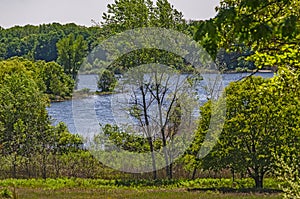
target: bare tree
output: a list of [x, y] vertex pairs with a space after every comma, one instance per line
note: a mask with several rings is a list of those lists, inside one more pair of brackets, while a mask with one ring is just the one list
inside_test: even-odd
[[188, 132], [190, 138], [194, 125], [193, 121], [193, 111], [196, 107], [196, 99], [193, 95], [191, 81], [187, 81], [190, 77], [190, 75], [183, 75], [171, 68], [162, 65], [148, 64], [133, 69], [124, 76], [124, 84], [130, 94], [129, 104], [127, 108], [131, 117], [134, 119], [135, 133], [139, 133], [142, 132], [147, 139], [150, 147], [152, 161], [153, 177], [155, 180], [157, 176], [156, 171], [157, 170], [155, 152], [153, 142], [159, 138], [162, 142], [162, 146], [161, 148], [165, 163], [166, 174], [168, 178], [172, 178], [172, 163], [180, 150], [179, 148], [175, 150], [174, 145], [176, 142], [178, 143], [184, 141], [181, 139], [175, 142], [175, 138], [178, 134], [182, 136]]

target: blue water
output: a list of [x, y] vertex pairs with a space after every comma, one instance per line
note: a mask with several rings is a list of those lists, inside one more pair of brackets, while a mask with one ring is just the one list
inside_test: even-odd
[[[96, 95], [83, 99], [78, 99], [61, 102], [57, 102], [51, 103], [51, 107], [47, 108], [50, 116], [54, 125], [60, 122], [64, 122], [72, 133], [78, 133], [79, 128], [83, 127], [87, 130], [92, 132], [96, 130], [92, 128], [98, 124], [102, 125], [115, 122], [114, 118], [118, 117], [121, 118], [121, 115], [117, 115], [117, 110], [113, 111], [112, 109], [117, 107], [112, 107], [112, 99], [113, 95]], [[97, 75], [80, 75], [77, 89], [89, 88], [92, 92], [97, 90]], [[223, 74], [222, 77], [223, 84], [226, 86], [231, 82], [236, 81], [250, 74], [246, 73], [236, 73], [232, 74]], [[265, 78], [269, 78], [273, 76], [273, 73], [257, 73], [256, 76], [261, 76]], [[203, 89], [200, 93], [200, 100], [205, 101], [206, 99], [206, 93]]]

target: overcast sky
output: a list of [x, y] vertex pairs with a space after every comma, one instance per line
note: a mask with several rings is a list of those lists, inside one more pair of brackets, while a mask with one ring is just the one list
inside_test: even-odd
[[[106, 7], [108, 3], [113, 3], [115, 0], [0, 0], [0, 26], [6, 28], [19, 25], [33, 24], [34, 25], [46, 23], [58, 22], [63, 24], [73, 22], [77, 24], [88, 26], [92, 26], [91, 19], [98, 21], [101, 20], [102, 13], [106, 11]], [[185, 19], [208, 19], [215, 16], [215, 7], [219, 4], [220, 0], [169, 0], [170, 3], [174, 5], [177, 10], [183, 12]]]

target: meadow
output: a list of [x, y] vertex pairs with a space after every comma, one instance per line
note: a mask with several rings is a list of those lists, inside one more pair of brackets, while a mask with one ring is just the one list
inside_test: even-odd
[[158, 180], [154, 181], [144, 180], [112, 180], [90, 179], [75, 179], [38, 179], [22, 180], [8, 179], [0, 181], [0, 198], [15, 198], [30, 199], [39, 198], [43, 199], [66, 198], [78, 199], [83, 198], [89, 198], [93, 199], [100, 198], [106, 199], [131, 198], [171, 198], [175, 199], [192, 198], [205, 198], [209, 199], [216, 198], [242, 198], [246, 199], [271, 198], [269, 199], [281, 198], [281, 193], [278, 189], [278, 185], [281, 182], [269, 178], [265, 180], [265, 189], [255, 189], [251, 188], [254, 182], [250, 179], [237, 180], [233, 183], [231, 179], [211, 179], [207, 178], [192, 180]]

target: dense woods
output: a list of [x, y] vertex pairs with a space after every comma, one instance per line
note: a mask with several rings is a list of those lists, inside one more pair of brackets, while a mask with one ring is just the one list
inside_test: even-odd
[[90, 28], [79, 26], [75, 24], [69, 24], [63, 25], [56, 23], [51, 24], [45, 24], [37, 26], [29, 25], [22, 27], [18, 26], [7, 29], [0, 29], [1, 41], [1, 53], [0, 57], [3, 59], [7, 59], [16, 56], [21, 56], [29, 59], [36, 60], [43, 60], [47, 62], [52, 61], [56, 61], [58, 58], [58, 53], [56, 45], [58, 41], [69, 36], [71, 33], [76, 37], [80, 35], [84, 38], [88, 45], [89, 49], [93, 48], [97, 39], [101, 33], [98, 27], [92, 27]]
[[[166, 122], [153, 119], [158, 125], [160, 135], [154, 139], [152, 134], [145, 130], [147, 139], [112, 124], [103, 128], [104, 135], [94, 136], [100, 142], [105, 139], [126, 151], [143, 153], [161, 151], [167, 166], [165, 170], [156, 171], [155, 159], [152, 155], [153, 179], [192, 178], [213, 172], [234, 178], [253, 178], [256, 188], [263, 188], [265, 177], [280, 178], [286, 182], [285, 191], [287, 199], [299, 197], [300, 133], [300, 71], [299, 67], [300, 5], [298, 1], [282, 0], [278, 1], [270, 0], [222, 0], [215, 18], [204, 21], [186, 21], [181, 13], [166, 0], [159, 0], [154, 3], [149, 0], [118, 0], [108, 6], [108, 12], [103, 14], [103, 21], [89, 28], [72, 24], [62, 25], [58, 23], [0, 29], [0, 178], [43, 178], [54, 177], [113, 178], [150, 178], [148, 174], [140, 174], [130, 175], [113, 170], [101, 164], [85, 147], [83, 137], [69, 133], [66, 124], [52, 125], [46, 109], [51, 100], [70, 100], [79, 72], [99, 74], [98, 88], [104, 92], [113, 92], [118, 80], [113, 75], [136, 69], [143, 64], [156, 63], [169, 65], [177, 72], [193, 73], [193, 65], [177, 55], [158, 49], [145, 49], [131, 52], [121, 57], [104, 70], [99, 70], [102, 63], [98, 53], [105, 57], [105, 52], [99, 52], [94, 48], [109, 37], [130, 29], [149, 27], [159, 27], [178, 31], [189, 36], [202, 45], [215, 61], [220, 71], [255, 71], [268, 68], [276, 71], [274, 78], [264, 79], [251, 75], [226, 87], [224, 94], [226, 102], [225, 121], [220, 137], [211, 138], [212, 142], [204, 143], [207, 148], [216, 138], [217, 142], [208, 155], [200, 158], [199, 151], [209, 129], [213, 110], [222, 114], [222, 110], [212, 108], [213, 99], [209, 99], [201, 108], [193, 140], [182, 157], [175, 159], [165, 151], [165, 147], [171, 143], [173, 147], [180, 147], [180, 142], [175, 143], [177, 125], [182, 121], [179, 115], [192, 104], [184, 94], [179, 92], [170, 100]], [[162, 104], [168, 90], [168, 85], [163, 86], [162, 82], [147, 82], [139, 81], [138, 77], [131, 77], [139, 83], [134, 102], [128, 111], [138, 122], [141, 127], [149, 126], [149, 108], [153, 103]], [[136, 97], [140, 93], [144, 102]], [[116, 150], [108, 147], [112, 154]], [[152, 71], [155, 77], [159, 74]], [[162, 105], [158, 112], [163, 111]], [[151, 99], [147, 105], [146, 99]], [[224, 103], [222, 100], [214, 103]]]

